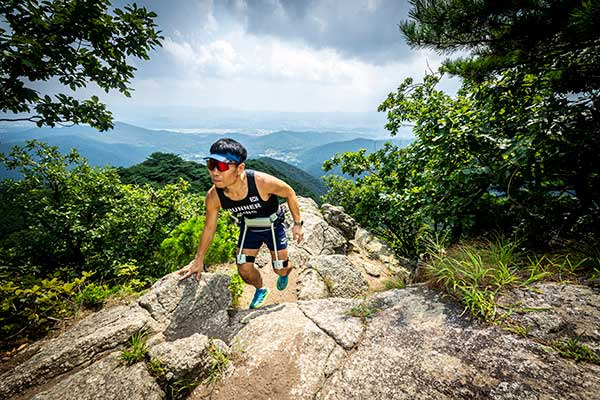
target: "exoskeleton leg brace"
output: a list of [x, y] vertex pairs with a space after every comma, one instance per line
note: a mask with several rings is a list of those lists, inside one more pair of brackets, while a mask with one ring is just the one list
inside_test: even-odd
[[260, 227], [264, 228], [269, 227], [271, 231], [274, 246], [275, 256], [275, 261], [272, 262], [274, 269], [280, 269], [285, 268], [288, 264], [288, 260], [279, 260], [278, 255], [277, 243], [276, 239], [274, 223], [278, 218], [277, 214], [275, 213], [269, 217], [261, 218], [244, 218], [244, 228], [237, 258], [237, 264], [241, 264], [255, 261], [255, 257], [242, 254], [243, 247], [248, 227]]

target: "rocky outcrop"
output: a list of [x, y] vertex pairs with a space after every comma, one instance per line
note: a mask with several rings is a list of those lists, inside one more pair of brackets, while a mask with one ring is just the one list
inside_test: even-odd
[[[432, 291], [421, 286], [415, 286], [407, 289], [384, 292], [373, 296], [364, 301], [355, 299], [326, 299], [288, 304], [265, 311], [251, 321], [236, 335], [245, 350], [233, 373], [218, 384], [210, 399], [383, 399], [438, 399], [479, 398], [514, 399], [555, 398], [590, 399], [599, 398], [600, 367], [594, 364], [578, 363], [562, 358], [537, 342], [521, 338], [493, 326], [482, 325], [463, 315], [461, 308]], [[199, 389], [194, 398], [199, 398], [205, 389]]]
[[600, 292], [587, 286], [574, 284], [538, 283], [529, 288], [514, 289], [499, 297], [497, 301], [510, 316], [513, 323], [520, 325], [525, 335], [545, 343], [575, 339], [580, 343], [600, 354], [600, 315], [598, 311], [600, 303]]
[[[518, 287], [497, 299], [514, 323], [528, 328], [522, 336], [471, 319], [458, 304], [421, 284], [373, 294], [373, 282], [389, 276], [409, 276], [411, 266], [395, 256], [374, 237], [358, 228], [352, 239], [332, 222], [325, 222], [313, 201], [301, 199], [306, 238], [304, 245], [291, 244], [291, 256], [300, 269], [297, 286], [299, 302], [268, 305], [258, 310], [233, 310], [226, 274], [204, 273], [199, 283], [191, 279], [179, 282], [177, 273], [167, 275], [133, 304], [104, 310], [83, 320], [59, 336], [38, 345], [34, 356], [0, 377], [0, 399], [165, 399], [175, 382], [199, 382], [199, 386], [190, 394], [189, 399], [435, 399], [475, 398], [486, 399], [600, 399], [600, 365], [563, 358], [549, 344], [572, 334], [591, 349], [600, 350], [600, 294], [587, 286], [546, 283], [529, 288]], [[147, 356], [130, 366], [121, 359], [122, 350], [128, 348], [130, 336], [145, 331]], [[347, 221], [339, 209], [328, 213], [327, 219]], [[216, 369], [222, 376], [219, 382], [213, 374]]]
[[[359, 270], [346, 255], [324, 255], [310, 258], [306, 266], [300, 274], [298, 281], [298, 299], [302, 300], [318, 298], [335, 297], [354, 297], [366, 294], [368, 287], [368, 282], [361, 274]], [[319, 292], [315, 292], [314, 287], [318, 288]]]
[[48, 390], [33, 396], [31, 400], [89, 400], [112, 399], [135, 400], [160, 400], [165, 398], [165, 394], [149, 373], [144, 363], [139, 363], [129, 366], [120, 361], [120, 352], [114, 352], [83, 370], [71, 375]]
[[[102, 386], [107, 393], [127, 393], [117, 389], [128, 380], [108, 379], [110, 374], [126, 373], [127, 369], [119, 366], [115, 351], [127, 348], [131, 336], [143, 331], [151, 344], [155, 345], [200, 333], [208, 341], [207, 337], [227, 338], [230, 333], [227, 309], [232, 302], [228, 287], [229, 278], [223, 275], [206, 273], [198, 284], [190, 279], [179, 283], [177, 274], [171, 274], [156, 282], [150, 291], [131, 305], [107, 309], [85, 319], [58, 337], [45, 343], [31, 358], [0, 377], [0, 398], [8, 398], [20, 393], [28, 393], [51, 380], [57, 388], [43, 394], [49, 398], [60, 398], [54, 390], [66, 390], [90, 379], [95, 373], [108, 374]], [[98, 395], [98, 387], [89, 384], [88, 388], [78, 388], [78, 398], [93, 398]], [[152, 386], [154, 378], [147, 376], [149, 381], [141, 384], [144, 388]], [[111, 396], [100, 398], [127, 398]]]
[[[304, 222], [305, 239], [303, 244], [290, 243], [290, 259], [296, 266], [300, 266], [297, 287], [298, 299], [304, 300], [331, 297], [352, 297], [365, 294], [369, 289], [378, 289], [383, 286], [381, 282], [391, 277], [408, 283], [412, 274], [412, 267], [410, 263], [397, 257], [385, 243], [367, 231], [357, 226], [354, 220], [339, 207], [324, 203], [320, 210], [312, 199], [300, 198], [299, 203]], [[288, 222], [291, 226], [291, 218], [288, 212]], [[267, 255], [263, 254], [265, 264]]]

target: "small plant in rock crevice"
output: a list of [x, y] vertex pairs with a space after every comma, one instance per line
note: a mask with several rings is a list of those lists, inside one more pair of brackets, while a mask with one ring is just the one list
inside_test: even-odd
[[567, 339], [554, 341], [551, 345], [562, 357], [574, 359], [576, 362], [583, 361], [600, 365], [600, 356], [581, 342], [579, 337], [573, 337]]
[[354, 306], [349, 310], [345, 314], [349, 316], [360, 318], [363, 323], [366, 323], [368, 320], [373, 318], [380, 310], [375, 307], [371, 305], [365, 300], [360, 303]]
[[139, 330], [139, 331], [132, 335], [130, 339], [130, 348], [122, 351], [120, 358], [128, 364], [126, 365], [131, 365], [135, 363], [144, 359], [148, 351], [146, 343], [146, 338], [147, 332], [143, 330]]
[[228, 350], [222, 348], [215, 344], [213, 339], [211, 339], [208, 349], [208, 353], [210, 358], [206, 377], [203, 382], [205, 384], [213, 384], [219, 381], [223, 376], [229, 366], [230, 360], [230, 354]]

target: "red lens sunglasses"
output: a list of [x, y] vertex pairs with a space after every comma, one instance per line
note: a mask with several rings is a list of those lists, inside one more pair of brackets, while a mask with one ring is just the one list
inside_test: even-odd
[[213, 170], [215, 167], [219, 170], [217, 171], [223, 172], [228, 170], [230, 164], [236, 164], [232, 162], [229, 163], [220, 161], [219, 161], [209, 158], [206, 163], [207, 166], [209, 170]]

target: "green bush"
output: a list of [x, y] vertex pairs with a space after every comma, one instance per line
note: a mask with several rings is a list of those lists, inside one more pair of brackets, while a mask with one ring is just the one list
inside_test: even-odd
[[[176, 227], [162, 243], [160, 247], [160, 258], [169, 271], [173, 271], [180, 268], [188, 263], [194, 258], [196, 254], [200, 236], [204, 228], [205, 220], [205, 216], [195, 216]], [[226, 262], [232, 259], [234, 255], [239, 231], [236, 225], [226, 216], [219, 218], [214, 238], [205, 256], [204, 264], [209, 265]]]
[[245, 286], [246, 285], [242, 278], [237, 271], [232, 274], [230, 278], [230, 282], [228, 287], [232, 297], [232, 303], [233, 307], [238, 307], [240, 298], [243, 294]]
[[77, 303], [87, 307], [95, 308], [99, 308], [109, 296], [112, 292], [107, 285], [98, 285], [94, 283], [90, 283], [81, 290], [76, 294], [75, 299]]
[[82, 276], [69, 281], [62, 280], [56, 277], [49, 279], [29, 278], [23, 281], [15, 281], [4, 278], [0, 279], [0, 300], [1, 304], [0, 313], [1, 339], [4, 340], [18, 335], [25, 336], [39, 337], [46, 333], [55, 322], [73, 313], [78, 307], [76, 300], [77, 293], [92, 273], [84, 272]]

